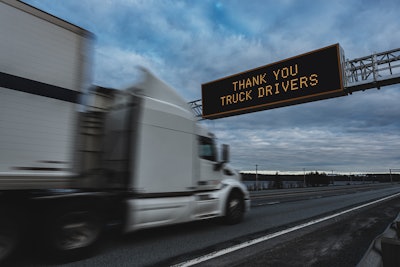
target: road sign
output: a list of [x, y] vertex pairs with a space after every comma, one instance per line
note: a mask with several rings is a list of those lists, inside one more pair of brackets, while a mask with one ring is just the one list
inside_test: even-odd
[[203, 118], [210, 119], [214, 119], [291, 105], [346, 95], [343, 82], [344, 56], [341, 48], [339, 44], [335, 44], [324, 48], [267, 65], [207, 83], [202, 85], [202, 96]]

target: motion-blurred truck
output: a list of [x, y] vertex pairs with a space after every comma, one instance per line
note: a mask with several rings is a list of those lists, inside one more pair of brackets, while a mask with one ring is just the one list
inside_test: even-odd
[[90, 49], [93, 38], [92, 33], [19, 1], [11, 0], [0, 0], [0, 243], [0, 261], [5, 258], [29, 237], [38, 244], [46, 246], [54, 254], [73, 255], [85, 252], [94, 246], [104, 230], [111, 226], [118, 227], [124, 232], [153, 227], [219, 217], [229, 224], [240, 222], [249, 206], [249, 193], [241, 183], [239, 173], [228, 165], [229, 147], [223, 144], [219, 161], [214, 136], [199, 124], [188, 104], [171, 88], [146, 70], [142, 69], [142, 79], [133, 86], [125, 90], [115, 90], [90, 85]]

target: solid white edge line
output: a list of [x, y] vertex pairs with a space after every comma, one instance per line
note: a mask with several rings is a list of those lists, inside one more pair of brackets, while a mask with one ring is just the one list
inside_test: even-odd
[[395, 194], [391, 195], [362, 205], [334, 214], [314, 220], [305, 223], [283, 230], [261, 237], [251, 240], [245, 242], [234, 246], [210, 253], [184, 262], [172, 266], [174, 267], [187, 267], [192, 266], [211, 259], [236, 251], [246, 247], [251, 246], [270, 239], [292, 232], [315, 224], [331, 219], [350, 212], [390, 199], [395, 197], [400, 196], [400, 192]]

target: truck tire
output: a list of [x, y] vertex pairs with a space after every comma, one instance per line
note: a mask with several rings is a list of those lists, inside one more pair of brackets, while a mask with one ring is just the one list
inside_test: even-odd
[[54, 253], [53, 255], [60, 259], [70, 259], [83, 257], [94, 250], [97, 244], [97, 242], [102, 234], [103, 226], [102, 222], [95, 212], [87, 211], [71, 211], [57, 216], [50, 227], [51, 231], [49, 237], [49, 247]]
[[231, 225], [236, 224], [242, 221], [244, 214], [244, 202], [242, 194], [236, 191], [233, 191], [229, 196], [226, 205], [226, 211], [224, 219], [224, 223]]

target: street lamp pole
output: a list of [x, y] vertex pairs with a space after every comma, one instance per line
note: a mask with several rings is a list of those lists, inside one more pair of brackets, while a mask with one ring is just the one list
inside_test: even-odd
[[258, 191], [258, 166], [256, 163], [256, 191]]
[[393, 183], [392, 174], [392, 169], [388, 169], [390, 170], [390, 175], [391, 185]]

